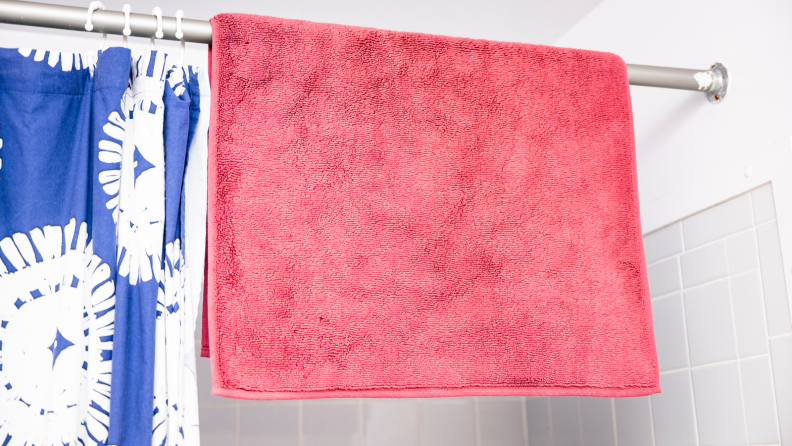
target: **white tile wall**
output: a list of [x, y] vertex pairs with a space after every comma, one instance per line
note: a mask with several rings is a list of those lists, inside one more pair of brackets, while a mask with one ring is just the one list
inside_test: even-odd
[[613, 399], [615, 414], [615, 421], [619, 446], [645, 446], [652, 445], [654, 441], [651, 401], [649, 397], [641, 397], [639, 398], [623, 398]]
[[494, 398], [479, 398], [477, 402], [480, 436], [480, 442], [484, 445], [523, 446], [524, 442], [523, 402], [521, 398], [510, 399]]
[[792, 326], [789, 315], [789, 305], [783, 269], [777, 225], [775, 220], [771, 220], [756, 227], [761, 269], [762, 283], [764, 294], [765, 306], [767, 315], [768, 331], [771, 336], [792, 332]]
[[582, 446], [582, 427], [580, 415], [580, 397], [558, 397], [551, 399], [552, 432], [554, 445]]
[[770, 339], [770, 344], [771, 358], [773, 373], [773, 382], [776, 392], [776, 403], [778, 418], [780, 426], [780, 436], [783, 445], [792, 445], [792, 403], [792, 333]]
[[550, 412], [550, 398], [529, 398], [525, 400], [526, 414], [526, 422], [528, 434], [528, 444], [531, 446], [549, 446], [553, 445], [552, 430]]
[[739, 365], [737, 361], [730, 361], [717, 364], [694, 368], [692, 370], [696, 417], [700, 443], [706, 445], [742, 445], [747, 444], [747, 437], [743, 407]]
[[735, 359], [737, 355], [734, 319], [730, 298], [729, 283], [728, 279], [723, 279], [684, 291], [684, 306], [691, 365], [695, 366]]
[[726, 253], [726, 245], [724, 241], [720, 241], [691, 251], [686, 252], [681, 256], [681, 260], [683, 284], [685, 288], [689, 288], [725, 277], [729, 274], [729, 270]]
[[767, 355], [763, 355], [744, 360], [740, 364], [740, 371], [744, 401], [748, 440], [752, 444], [774, 444], [780, 441], [773, 383], [770, 359]]
[[616, 435], [613, 420], [614, 410], [612, 398], [593, 398], [580, 398], [582, 432], [585, 446], [615, 446], [615, 441]]
[[652, 306], [657, 353], [660, 369], [662, 371], [685, 367], [689, 365], [689, 355], [686, 335], [685, 316], [681, 292], [652, 300]]
[[688, 368], [664, 373], [661, 373], [660, 382], [662, 393], [651, 396], [652, 420], [655, 436], [656, 446], [688, 446], [697, 444], [697, 429], [694, 406], [691, 376]]
[[612, 399], [573, 397], [550, 398], [490, 397], [433, 399], [345, 399], [289, 401], [240, 401], [210, 396], [209, 360], [200, 358], [198, 364], [202, 446], [292, 445], [427, 446], [639, 446], [774, 445], [792, 446], [792, 331], [772, 191], [768, 185], [692, 216], [644, 237], [649, 277], [662, 392], [650, 397]]
[[441, 398], [437, 399], [428, 399], [421, 402], [421, 444], [428, 446], [444, 446], [448, 445], [473, 446], [477, 445], [477, 430], [475, 402], [472, 398]]

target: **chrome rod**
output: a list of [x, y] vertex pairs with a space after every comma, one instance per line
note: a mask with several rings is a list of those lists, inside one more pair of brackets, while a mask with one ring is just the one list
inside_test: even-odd
[[[708, 70], [700, 70], [627, 64], [629, 85], [699, 91], [704, 92], [712, 103], [720, 103], [725, 96], [728, 86], [728, 73], [723, 65], [717, 63]], [[87, 16], [87, 8], [73, 7], [15, 0], [0, 0], [0, 23], [83, 31]], [[94, 33], [122, 34], [124, 26], [124, 13], [118, 11], [98, 10], [93, 13], [92, 20]], [[191, 43], [211, 44], [212, 38], [211, 22], [198, 20], [182, 19], [183, 40]], [[131, 36], [151, 38], [157, 30], [157, 21], [153, 15], [132, 13], [130, 17]], [[175, 37], [176, 19], [172, 17], [162, 17], [163, 38], [167, 40], [181, 40]]]
[[[85, 31], [85, 26], [87, 15], [87, 8], [83, 8], [13, 0], [0, 0], [0, 23], [5, 23], [50, 28], [64, 29], [76, 31]], [[124, 27], [124, 13], [119, 11], [95, 10], [92, 16], [93, 30], [90, 32], [122, 35]], [[181, 24], [185, 42], [210, 44], [212, 33], [210, 22], [198, 20], [182, 19]], [[130, 17], [131, 36], [151, 38], [157, 30], [157, 20], [153, 15], [132, 13]], [[162, 17], [162, 30], [164, 34], [163, 39], [179, 41], [175, 36], [176, 28], [176, 19], [172, 17]]]

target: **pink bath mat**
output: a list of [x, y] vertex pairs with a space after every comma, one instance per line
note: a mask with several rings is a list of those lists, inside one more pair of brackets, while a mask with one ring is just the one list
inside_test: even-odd
[[253, 399], [348, 397], [429, 397], [479, 395], [547, 395], [640, 396], [660, 391], [639, 215], [632, 117], [626, 66], [617, 55], [597, 52], [379, 30], [237, 14], [221, 14], [212, 19], [211, 81], [213, 87], [209, 167], [207, 325], [214, 395]]

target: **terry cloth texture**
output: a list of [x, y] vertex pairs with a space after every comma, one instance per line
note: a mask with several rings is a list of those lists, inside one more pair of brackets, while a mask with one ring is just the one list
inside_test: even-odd
[[521, 44], [455, 38], [235, 14], [214, 17], [211, 70], [212, 100], [208, 178], [208, 323], [214, 395], [252, 399], [347, 397], [428, 397], [478, 395], [539, 395], [636, 396], [659, 392], [659, 377], [639, 216], [631, 106], [625, 63], [613, 54]]

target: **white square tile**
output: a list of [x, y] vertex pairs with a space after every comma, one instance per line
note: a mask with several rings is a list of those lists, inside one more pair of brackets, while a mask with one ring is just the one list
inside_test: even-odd
[[199, 409], [200, 435], [200, 443], [205, 446], [216, 445], [231, 445], [236, 444], [237, 422], [237, 408], [235, 407], [203, 407]]
[[647, 267], [651, 298], [676, 291], [681, 290], [681, 280], [679, 262], [679, 257], [674, 257]]
[[688, 250], [752, 227], [753, 223], [750, 194], [746, 194], [682, 220], [685, 248]]
[[768, 331], [771, 336], [792, 332], [792, 322], [790, 321], [789, 306], [781, 254], [781, 250], [776, 221], [774, 220], [756, 227], [759, 252]]
[[321, 402], [310, 401], [303, 404], [303, 437], [305, 446], [351, 446], [360, 445], [360, 436], [358, 410], [358, 404], [328, 404]]
[[758, 250], [756, 240], [756, 235], [754, 230], [749, 230], [730, 237], [725, 240], [727, 251], [729, 273], [732, 275], [755, 269], [759, 267]]
[[511, 399], [506, 400], [495, 397], [493, 398], [479, 398], [478, 403], [479, 420], [481, 444], [486, 445], [519, 446], [524, 446], [524, 441], [522, 407], [522, 401]]
[[692, 385], [689, 370], [684, 370], [660, 374], [660, 384], [662, 392], [651, 396], [653, 418], [656, 446], [692, 446], [697, 444]]
[[685, 367], [689, 366], [688, 347], [684, 317], [684, 307], [681, 293], [675, 293], [652, 301], [653, 320], [654, 330], [659, 366], [661, 371]]
[[684, 300], [688, 341], [691, 365], [695, 366], [729, 360], [737, 358], [732, 311], [729, 293], [729, 279], [723, 279], [684, 292]]
[[585, 439], [585, 446], [615, 446], [616, 442], [615, 437], [612, 398], [580, 397], [580, 402], [583, 438]]
[[730, 284], [736, 329], [738, 352], [740, 357], [747, 357], [767, 353], [767, 331], [765, 321], [765, 314], [762, 304], [761, 280], [758, 269], [730, 277]]
[[772, 365], [777, 409], [781, 438], [781, 442], [782, 446], [788, 446], [792, 445], [792, 334], [770, 338], [771, 361]]
[[527, 398], [525, 402], [528, 433], [529, 439], [528, 444], [531, 446], [553, 446], [552, 442], [550, 426], [550, 417], [549, 398]]
[[426, 446], [476, 446], [475, 416], [473, 398], [444, 398], [442, 399], [425, 399], [421, 401], [421, 434], [422, 438], [421, 445]]
[[633, 398], [615, 398], [615, 403], [617, 434], [619, 446], [639, 446], [652, 445], [653, 441], [652, 427], [651, 404], [650, 397], [635, 397]]
[[397, 446], [415, 444], [419, 444], [419, 401], [415, 399], [372, 399], [364, 401], [364, 429], [366, 446]]
[[645, 255], [647, 263], [652, 263], [679, 253], [683, 252], [682, 233], [681, 223], [675, 223], [675, 224], [656, 231], [643, 237]]
[[758, 225], [772, 219], [776, 218], [775, 206], [774, 201], [772, 186], [768, 184], [752, 192], [752, 196], [755, 224]]
[[737, 361], [725, 363], [692, 369], [693, 383], [697, 423], [700, 443], [704, 445], [747, 445], [747, 439], [741, 394], [739, 366]]
[[722, 241], [684, 253], [681, 257], [681, 265], [683, 284], [685, 288], [689, 288], [727, 276], [729, 272], [726, 252], [725, 243]]
[[773, 380], [769, 355], [763, 355], [758, 357], [741, 361], [740, 363], [748, 438], [749, 444], [775, 444], [780, 442], [774, 392], [772, 384]]
[[553, 397], [551, 400], [551, 410], [553, 439], [555, 445], [582, 446], [582, 438], [580, 414], [579, 401], [579, 397]]
[[282, 406], [272, 406], [243, 407], [240, 413], [240, 446], [256, 446], [264, 444], [274, 446], [299, 446], [299, 409], [298, 405]]

